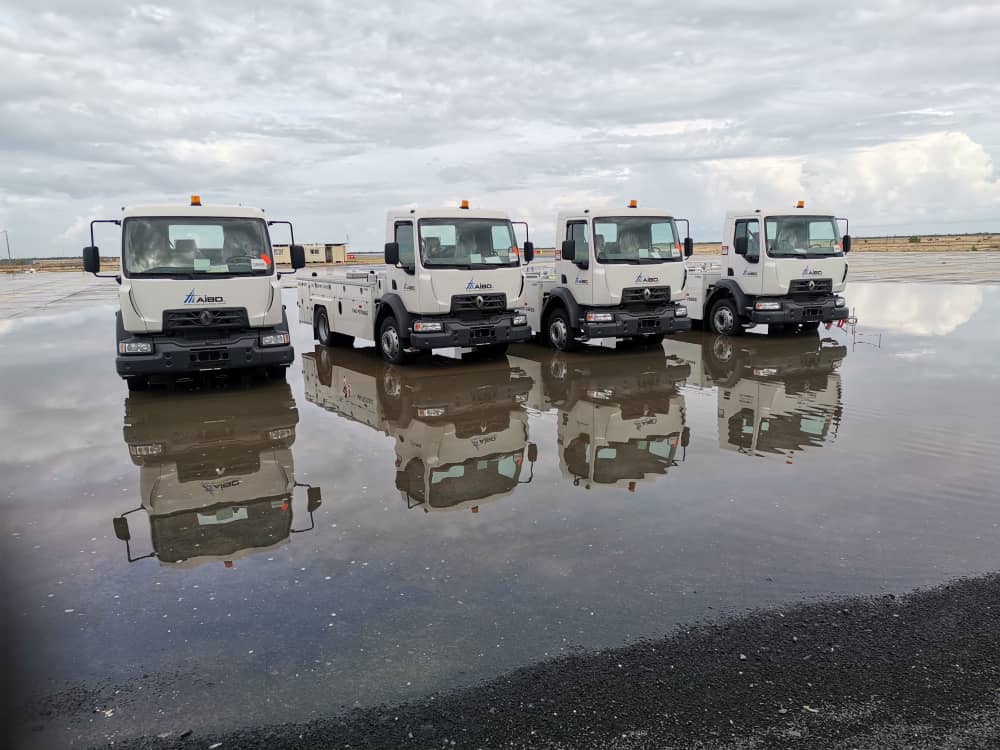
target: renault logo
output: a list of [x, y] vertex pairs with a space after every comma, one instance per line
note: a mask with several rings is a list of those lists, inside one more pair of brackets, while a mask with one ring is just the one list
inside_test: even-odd
[[643, 290], [643, 295], [644, 299], [648, 301], [651, 297], [651, 291], [648, 287]]
[[204, 310], [199, 313], [199, 320], [201, 324], [206, 326], [211, 325], [214, 320], [214, 314], [210, 311]]
[[478, 308], [483, 308], [485, 304], [485, 300], [482, 295], [478, 295], [475, 299], [475, 303]]
[[809, 280], [808, 285], [807, 283], [808, 288], [810, 291], [815, 289], [816, 285], [816, 284], [814, 280]]

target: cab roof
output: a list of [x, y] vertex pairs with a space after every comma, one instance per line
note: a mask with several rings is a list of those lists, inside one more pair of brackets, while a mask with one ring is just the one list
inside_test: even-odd
[[641, 207], [631, 208], [627, 206], [599, 206], [595, 207], [582, 207], [569, 210], [559, 210], [557, 221], [561, 222], [570, 217], [618, 217], [629, 216], [652, 217], [669, 217], [673, 218], [675, 214], [663, 208], [649, 207]]
[[212, 218], [244, 218], [265, 219], [263, 209], [242, 206], [220, 205], [209, 205], [193, 206], [186, 204], [152, 204], [146, 205], [127, 206], [123, 210], [123, 218], [140, 217], [189, 217]]
[[807, 206], [803, 208], [789, 207], [762, 209], [749, 208], [747, 209], [731, 209], [726, 212], [726, 219], [737, 218], [748, 218], [756, 216], [827, 216], [834, 217], [836, 214], [823, 208], [815, 208]]
[[387, 217], [391, 219], [423, 219], [427, 218], [448, 219], [472, 219], [509, 220], [509, 215], [505, 211], [486, 210], [474, 208], [464, 209], [454, 206], [452, 207], [424, 208], [406, 208], [390, 209], [387, 213]]

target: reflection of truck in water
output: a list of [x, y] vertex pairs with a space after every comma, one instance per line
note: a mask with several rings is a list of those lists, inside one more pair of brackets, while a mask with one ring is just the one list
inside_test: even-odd
[[847, 354], [847, 348], [834, 339], [807, 335], [784, 339], [750, 336], [736, 340], [727, 337], [690, 335], [671, 340], [667, 347], [668, 353], [691, 362], [692, 376], [688, 383], [702, 387], [716, 387], [718, 392], [718, 426], [720, 447], [756, 456], [771, 454], [784, 455], [790, 460], [793, 453], [817, 446], [836, 436], [842, 411], [841, 380], [837, 368]]
[[[123, 434], [134, 464], [140, 467], [141, 505], [114, 519], [115, 535], [125, 543], [129, 561], [156, 556], [162, 564], [193, 566], [209, 561], [224, 561], [227, 567], [244, 555], [283, 544], [292, 534], [309, 529], [293, 529], [294, 487], [294, 475], [292, 453], [298, 414], [289, 386], [282, 382], [251, 391], [234, 390], [181, 394], [167, 400], [148, 394], [131, 394], [126, 401]], [[152, 552], [133, 558], [128, 515], [144, 509], [149, 517]], [[320, 488], [308, 487], [306, 508], [312, 529], [312, 515], [321, 503]]]
[[481, 504], [510, 494], [520, 484], [532, 481], [522, 476], [525, 459], [533, 466], [538, 449], [528, 441], [527, 415], [522, 405], [527, 399], [533, 382], [524, 372], [501, 361], [470, 367], [456, 365], [397, 368], [362, 350], [320, 348], [303, 356], [306, 399], [345, 418], [366, 425], [395, 439], [395, 483], [408, 507], [422, 506], [425, 511], [470, 508], [476, 513]]
[[609, 358], [594, 350], [574, 355], [518, 346], [509, 359], [512, 364], [531, 374], [535, 382], [529, 406], [544, 412], [556, 409], [560, 465], [564, 476], [571, 477], [574, 484], [590, 488], [593, 484], [614, 485], [634, 491], [638, 482], [666, 474], [684, 454], [689, 441], [689, 429], [685, 424], [684, 397], [679, 390], [690, 370], [687, 364], [674, 358], [665, 358], [660, 348], [650, 351], [631, 351]]

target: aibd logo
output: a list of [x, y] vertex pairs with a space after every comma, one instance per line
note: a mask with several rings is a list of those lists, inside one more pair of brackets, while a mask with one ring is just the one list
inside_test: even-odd
[[817, 276], [822, 275], [822, 269], [813, 269], [809, 266], [806, 266], [803, 270], [802, 275], [803, 277], [810, 276]]
[[655, 276], [645, 276], [640, 271], [636, 278], [634, 283], [654, 283], [659, 281], [659, 278]]
[[184, 299], [184, 305], [197, 304], [217, 304], [224, 303], [224, 297], [220, 296], [198, 295], [193, 288]]
[[474, 279], [470, 279], [466, 287], [466, 290], [485, 290], [492, 289], [493, 287], [492, 283], [485, 283], [481, 282], [477, 283]]

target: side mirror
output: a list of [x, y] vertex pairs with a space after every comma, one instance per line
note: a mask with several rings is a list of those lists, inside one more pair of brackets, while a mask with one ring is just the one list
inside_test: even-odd
[[684, 255], [687, 259], [692, 256], [694, 252], [694, 243], [692, 237], [686, 237], [684, 241]]
[[576, 246], [574, 240], [564, 240], [561, 247], [561, 259], [575, 262], [575, 252]]
[[529, 241], [525, 241], [523, 249], [524, 262], [527, 264], [532, 262], [534, 258], [534, 248], [533, 243]]
[[398, 265], [399, 261], [399, 244], [396, 242], [386, 242], [384, 249], [384, 259], [386, 264], [392, 266]]
[[850, 235], [844, 235], [842, 238], [842, 249], [845, 254], [851, 252], [852, 239]]
[[528, 461], [532, 463], [536, 462], [538, 458], [538, 449], [537, 444], [529, 441], [527, 452]]
[[689, 446], [690, 442], [690, 427], [685, 426], [682, 431], [681, 438], [681, 446], [685, 448]]
[[745, 256], [747, 254], [748, 244], [748, 240], [746, 236], [734, 238], [734, 254]]
[[307, 490], [307, 510], [311, 513], [318, 509], [322, 503], [322, 492], [320, 487], [314, 487], [310, 486]]
[[290, 256], [292, 268], [296, 270], [305, 267], [305, 253], [303, 245], [290, 245]]
[[96, 274], [100, 273], [100, 258], [98, 246], [88, 246], [83, 249], [83, 261], [84, 271], [89, 273]]
[[117, 517], [113, 519], [114, 532], [117, 538], [121, 541], [130, 541], [130, 532], [127, 518], [123, 517]]

